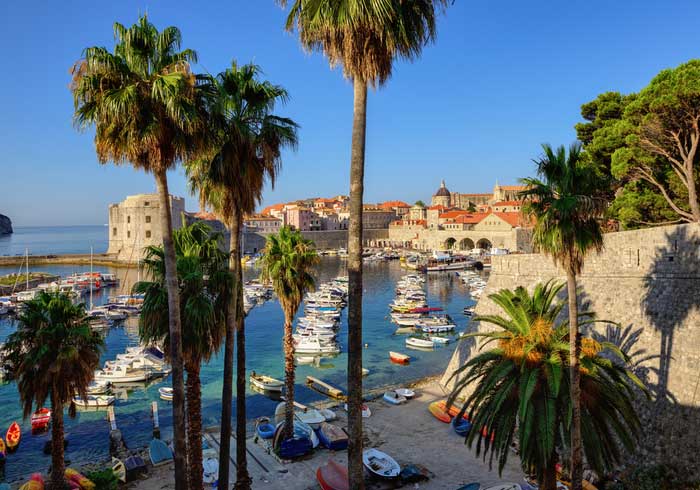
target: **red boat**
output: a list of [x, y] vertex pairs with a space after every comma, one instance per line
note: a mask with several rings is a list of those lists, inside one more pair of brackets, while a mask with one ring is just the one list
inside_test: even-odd
[[31, 421], [32, 431], [42, 431], [47, 430], [51, 420], [51, 409], [45, 408], [41, 408], [34, 413], [31, 417]]
[[389, 354], [390, 360], [395, 363], [406, 364], [410, 361], [410, 356], [396, 352], [390, 350]]
[[21, 428], [17, 422], [13, 422], [8, 429], [6, 435], [6, 442], [8, 450], [11, 451], [15, 450], [19, 444], [21, 437]]
[[322, 490], [349, 490], [349, 483], [347, 467], [342, 465], [331, 459], [327, 464], [318, 468], [316, 474], [318, 481]]

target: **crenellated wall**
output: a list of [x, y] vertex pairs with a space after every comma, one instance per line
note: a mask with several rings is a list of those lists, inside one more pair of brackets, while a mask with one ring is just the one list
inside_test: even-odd
[[[637, 371], [655, 396], [652, 402], [639, 400], [639, 411], [645, 421], [639, 451], [630, 459], [644, 462], [657, 461], [680, 464], [699, 479], [700, 429], [700, 224], [688, 224], [606, 234], [604, 251], [599, 254], [593, 253], [587, 258], [585, 268], [579, 279], [579, 303], [602, 319], [618, 322], [620, 326], [600, 325], [591, 333], [623, 345], [633, 356]], [[564, 272], [553, 265], [552, 260], [539, 254], [493, 257], [491, 277], [476, 309], [478, 315], [498, 313], [499, 309], [487, 296], [493, 292], [522, 285], [531, 289], [539, 282], [555, 279], [565, 281]], [[475, 352], [475, 342], [463, 341], [456, 351], [441, 382], [449, 389], [451, 373]], [[487, 329], [487, 325], [471, 324], [470, 330]]]

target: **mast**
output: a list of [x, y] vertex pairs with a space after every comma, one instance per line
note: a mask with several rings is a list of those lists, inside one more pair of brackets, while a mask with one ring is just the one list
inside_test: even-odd
[[26, 289], [28, 292], [29, 288], [29, 269], [28, 252], [28, 248], [25, 248], [26, 269], [26, 276], [25, 274], [26, 280]]
[[90, 266], [90, 282], [89, 280], [90, 288], [90, 308], [92, 311], [93, 307], [93, 283], [94, 279], [93, 272], [93, 248], [91, 245]]

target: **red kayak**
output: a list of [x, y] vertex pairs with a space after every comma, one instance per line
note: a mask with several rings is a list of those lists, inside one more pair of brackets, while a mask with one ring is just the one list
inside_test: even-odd
[[21, 428], [17, 422], [13, 422], [8, 429], [6, 435], [6, 441], [7, 447], [9, 451], [13, 451], [19, 444], [21, 437]]
[[51, 409], [45, 408], [41, 408], [34, 413], [31, 417], [31, 421], [32, 431], [42, 431], [47, 430], [51, 420]]
[[342, 465], [331, 459], [327, 464], [318, 468], [316, 474], [318, 481], [322, 490], [349, 490], [349, 483], [347, 467]]

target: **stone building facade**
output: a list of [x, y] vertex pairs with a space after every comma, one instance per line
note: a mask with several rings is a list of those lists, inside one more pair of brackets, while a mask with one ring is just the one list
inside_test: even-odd
[[[109, 244], [107, 253], [113, 255], [119, 260], [134, 261], [138, 260], [144, 248], [151, 245], [162, 245], [162, 238], [160, 222], [160, 206], [157, 194], [139, 194], [137, 195], [129, 196], [122, 202], [109, 205]], [[185, 201], [183, 197], [170, 196], [170, 201], [173, 229], [179, 229], [183, 224], [183, 218], [185, 211]]]
[[[637, 407], [642, 418], [642, 432], [637, 453], [628, 455], [628, 461], [646, 464], [657, 462], [679, 465], [696, 479], [700, 479], [700, 467], [697, 463], [700, 452], [700, 291], [700, 224], [687, 224], [605, 234], [603, 253], [590, 253], [578, 281], [580, 307], [596, 313], [598, 319], [609, 320], [618, 324], [598, 324], [587, 333], [620, 345], [630, 354], [637, 373], [652, 393], [651, 402], [640, 396]], [[553, 279], [565, 282], [565, 272], [553, 265], [550, 258], [539, 255], [492, 256], [492, 270], [487, 286], [476, 308], [476, 315], [499, 314], [499, 309], [487, 296], [503, 288], [526, 287], [531, 290], [537, 283]], [[442, 384], [449, 391], [453, 384], [452, 373], [479, 350], [474, 341], [464, 341], [459, 345], [442, 378]], [[486, 330], [493, 327], [486, 324], [469, 324], [468, 331]]]

